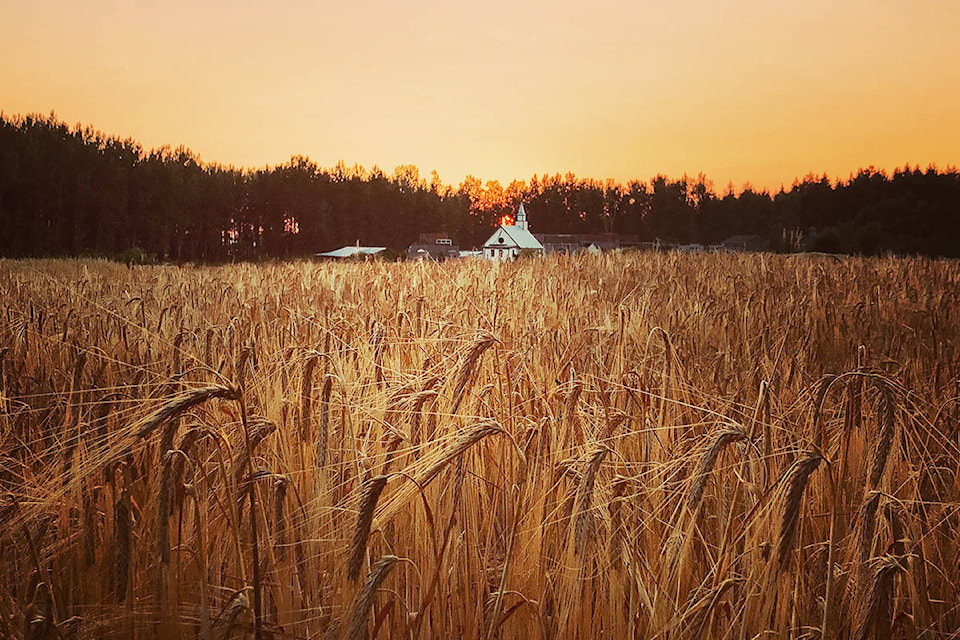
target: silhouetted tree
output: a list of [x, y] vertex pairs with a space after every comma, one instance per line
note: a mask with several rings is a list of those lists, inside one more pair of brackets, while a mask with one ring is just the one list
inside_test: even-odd
[[0, 113], [0, 256], [119, 255], [135, 247], [157, 257], [174, 260], [213, 260], [303, 256], [359, 241], [401, 251], [423, 232], [446, 231], [463, 247], [480, 246], [504, 214], [512, 214], [524, 202], [532, 230], [544, 233], [623, 233], [666, 242], [714, 244], [731, 235], [754, 234], [768, 238], [775, 249], [792, 250], [801, 239], [809, 249], [868, 254], [891, 252], [960, 257], [960, 175], [954, 166], [943, 170], [905, 166], [888, 175], [871, 167], [861, 170], [844, 182], [810, 174], [774, 196], [746, 185], [736, 194], [731, 184], [720, 197], [706, 176], [671, 178], [660, 174], [648, 182], [584, 179], [571, 173], [535, 175], [528, 181], [484, 182], [470, 175], [456, 188], [444, 185], [435, 171], [427, 182], [414, 165], [400, 165], [388, 176], [379, 168], [348, 167], [342, 162], [326, 170], [302, 155], [278, 166], [249, 170], [204, 163], [188, 149], [164, 147], [147, 151], [131, 139], [120, 139], [80, 125], [70, 128], [53, 114], [8, 117]]

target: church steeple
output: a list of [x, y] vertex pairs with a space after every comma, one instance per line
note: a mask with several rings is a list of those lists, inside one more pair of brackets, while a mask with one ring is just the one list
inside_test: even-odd
[[515, 222], [515, 226], [524, 230], [528, 230], [528, 224], [524, 207], [522, 203], [521, 203], [518, 210]]

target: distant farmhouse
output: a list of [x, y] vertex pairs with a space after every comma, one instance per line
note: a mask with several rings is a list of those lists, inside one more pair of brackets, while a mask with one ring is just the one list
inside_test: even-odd
[[513, 225], [507, 225], [501, 224], [483, 246], [483, 257], [492, 260], [502, 261], [515, 260], [522, 251], [528, 251], [542, 256], [544, 247], [538, 239], [529, 231], [524, 207], [522, 203], [517, 212], [516, 219]]
[[452, 240], [444, 233], [430, 233], [426, 234], [420, 234], [418, 241], [407, 249], [407, 257], [411, 260], [425, 260], [442, 261], [448, 259], [460, 257], [459, 247], [453, 244]]

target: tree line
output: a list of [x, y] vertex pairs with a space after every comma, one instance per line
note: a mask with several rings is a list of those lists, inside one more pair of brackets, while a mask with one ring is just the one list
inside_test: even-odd
[[731, 184], [720, 194], [706, 176], [671, 178], [660, 174], [647, 182], [582, 179], [570, 173], [538, 176], [506, 185], [467, 176], [458, 186], [445, 185], [434, 171], [426, 180], [413, 165], [401, 165], [388, 174], [378, 167], [322, 167], [300, 155], [276, 167], [243, 169], [204, 162], [186, 147], [145, 150], [139, 143], [77, 125], [72, 128], [53, 115], [0, 116], [0, 255], [7, 257], [79, 256], [154, 256], [159, 259], [212, 261], [303, 256], [353, 243], [388, 247], [398, 254], [424, 232], [445, 232], [463, 247], [481, 246], [499, 220], [525, 202], [531, 229], [545, 233], [620, 233], [663, 244], [715, 244], [732, 235], [759, 235], [775, 250], [805, 250], [873, 254], [888, 252], [960, 257], [960, 173], [954, 168], [904, 166], [891, 174], [866, 168], [842, 182], [811, 174], [774, 194], [745, 185], [738, 193]]

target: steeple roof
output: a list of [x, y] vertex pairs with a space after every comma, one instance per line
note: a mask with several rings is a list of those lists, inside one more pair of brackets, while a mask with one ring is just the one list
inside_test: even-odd
[[521, 203], [518, 210], [514, 226], [518, 227], [522, 229], [527, 230], [528, 228], [528, 224], [524, 207], [523, 203]]

